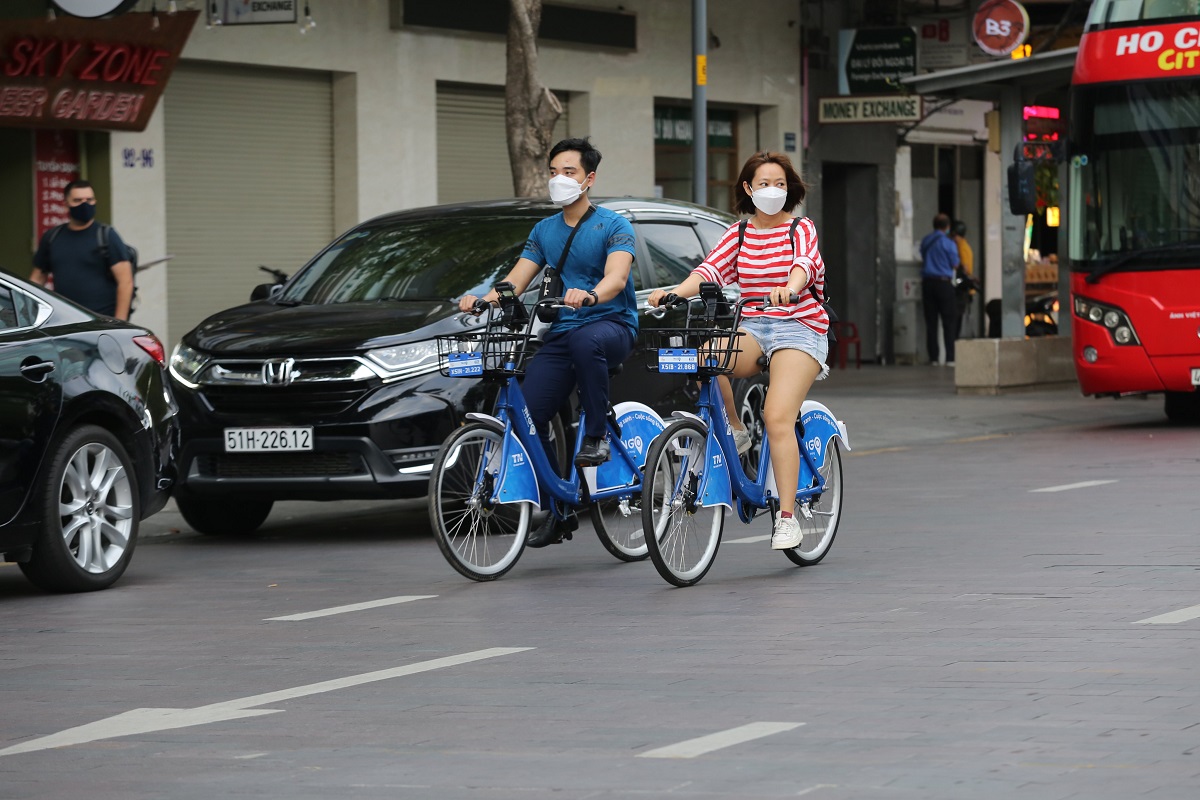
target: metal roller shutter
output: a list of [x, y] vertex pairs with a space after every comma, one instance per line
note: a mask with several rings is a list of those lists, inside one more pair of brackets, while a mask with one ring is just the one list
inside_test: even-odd
[[329, 73], [182, 63], [173, 75], [165, 99], [167, 233], [168, 251], [175, 256], [168, 267], [169, 336], [172, 343], [211, 313], [246, 302], [253, 286], [272, 280], [256, 267], [265, 265], [293, 273], [333, 237], [332, 93]]
[[[513, 197], [513, 188], [506, 134], [504, 89], [500, 87], [466, 87], [439, 83], [437, 92], [438, 203], [448, 203]], [[557, 141], [568, 136], [567, 98], [559, 94], [564, 110], [556, 123], [553, 140]]]

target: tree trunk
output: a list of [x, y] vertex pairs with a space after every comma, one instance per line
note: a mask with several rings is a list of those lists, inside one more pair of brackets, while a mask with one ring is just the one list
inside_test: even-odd
[[563, 110], [558, 98], [538, 79], [536, 38], [542, 10], [542, 0], [509, 0], [510, 9], [507, 41], [506, 112], [507, 141], [513, 179], [514, 195], [520, 197], [547, 197], [547, 155], [553, 144], [551, 140], [555, 123]]

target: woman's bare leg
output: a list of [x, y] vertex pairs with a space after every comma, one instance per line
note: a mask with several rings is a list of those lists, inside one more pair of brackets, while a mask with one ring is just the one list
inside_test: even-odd
[[794, 431], [801, 407], [813, 383], [821, 371], [821, 365], [810, 355], [800, 350], [782, 349], [773, 354], [770, 367], [771, 381], [764, 407], [764, 420], [770, 448], [772, 467], [780, 500], [780, 509], [791, 514], [797, 489], [800, 455], [797, 441]]

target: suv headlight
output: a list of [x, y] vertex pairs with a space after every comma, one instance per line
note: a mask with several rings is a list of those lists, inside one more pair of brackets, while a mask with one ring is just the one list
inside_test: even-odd
[[181, 343], [172, 352], [169, 367], [170, 371], [175, 378], [185, 385], [193, 389], [198, 387], [198, 378], [208, 364], [208, 357]]
[[1104, 327], [1109, 333], [1113, 341], [1118, 345], [1134, 345], [1141, 344], [1128, 317], [1124, 311], [1116, 307], [1094, 301], [1077, 295], [1074, 299], [1074, 312], [1076, 317]]
[[368, 351], [366, 355], [374, 364], [381, 368], [381, 376], [390, 380], [409, 377], [436, 371], [438, 367], [438, 349], [435, 340], [427, 340], [410, 344], [379, 348]]

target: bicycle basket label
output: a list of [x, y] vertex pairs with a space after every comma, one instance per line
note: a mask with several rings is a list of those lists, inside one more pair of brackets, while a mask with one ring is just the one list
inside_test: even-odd
[[452, 377], [459, 377], [480, 376], [483, 372], [482, 354], [478, 352], [468, 352], [466, 353], [451, 353], [447, 355], [448, 363], [448, 374]]
[[694, 373], [698, 371], [698, 354], [696, 348], [660, 348], [658, 352], [659, 373]]

